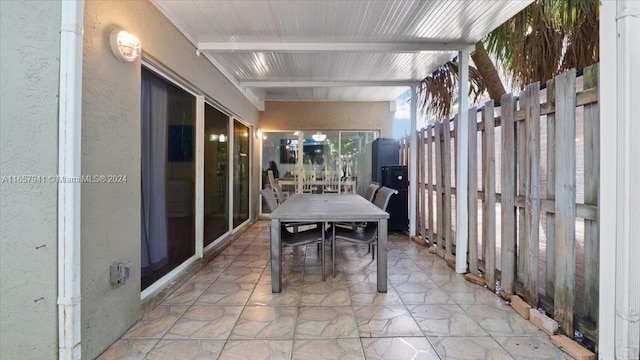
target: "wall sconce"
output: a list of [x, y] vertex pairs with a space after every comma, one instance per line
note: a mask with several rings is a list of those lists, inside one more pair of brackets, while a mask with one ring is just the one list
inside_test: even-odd
[[220, 140], [219, 139], [219, 135], [213, 133], [209, 135], [209, 141], [213, 141], [212, 142]]
[[318, 133], [312, 135], [313, 140], [319, 142], [321, 142], [325, 140], [327, 136], [327, 135], [320, 132], [316, 132]]
[[115, 57], [122, 62], [132, 62], [141, 54], [141, 44], [137, 37], [119, 28], [115, 28], [111, 33], [109, 37], [109, 41], [111, 49]]
[[258, 137], [258, 139], [262, 137], [262, 131], [261, 129], [257, 129], [255, 133], [256, 137], [257, 139]]
[[218, 138], [219, 142], [225, 142], [227, 141], [227, 137], [223, 134], [220, 134]]

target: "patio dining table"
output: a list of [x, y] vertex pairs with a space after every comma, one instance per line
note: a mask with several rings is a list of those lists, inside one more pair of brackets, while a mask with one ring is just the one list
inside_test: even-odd
[[271, 221], [271, 233], [270, 240], [272, 293], [279, 293], [282, 289], [282, 249], [280, 229], [282, 223], [291, 222], [343, 222], [347, 221], [360, 222], [378, 222], [377, 271], [377, 292], [387, 293], [387, 222], [389, 218], [389, 214], [361, 196], [356, 194], [295, 194], [276, 208], [270, 215]]

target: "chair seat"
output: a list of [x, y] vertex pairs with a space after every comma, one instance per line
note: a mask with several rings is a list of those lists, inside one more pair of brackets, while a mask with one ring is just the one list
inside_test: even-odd
[[317, 227], [309, 230], [305, 230], [296, 232], [289, 232], [287, 225], [283, 225], [281, 228], [281, 239], [283, 246], [299, 246], [307, 244], [318, 243], [322, 242], [323, 238], [323, 231], [322, 227]]
[[355, 230], [342, 227], [343, 226], [332, 226], [329, 230], [331, 234], [332, 234], [335, 227], [335, 239], [347, 241], [367, 244], [374, 243], [377, 238], [377, 224], [378, 223], [374, 222], [369, 223], [362, 229]]

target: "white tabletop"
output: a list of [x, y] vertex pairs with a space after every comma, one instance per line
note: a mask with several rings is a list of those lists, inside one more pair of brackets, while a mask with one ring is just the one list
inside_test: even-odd
[[271, 219], [275, 219], [289, 221], [376, 221], [380, 219], [389, 219], [389, 214], [376, 206], [359, 195], [353, 194], [296, 194], [289, 197], [288, 200], [276, 208], [270, 215]]

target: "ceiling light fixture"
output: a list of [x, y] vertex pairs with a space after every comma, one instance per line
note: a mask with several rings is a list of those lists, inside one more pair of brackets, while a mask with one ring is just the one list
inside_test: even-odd
[[316, 132], [318, 133], [312, 135], [313, 140], [318, 141], [316, 142], [321, 142], [325, 140], [327, 136], [327, 135], [320, 132]]

